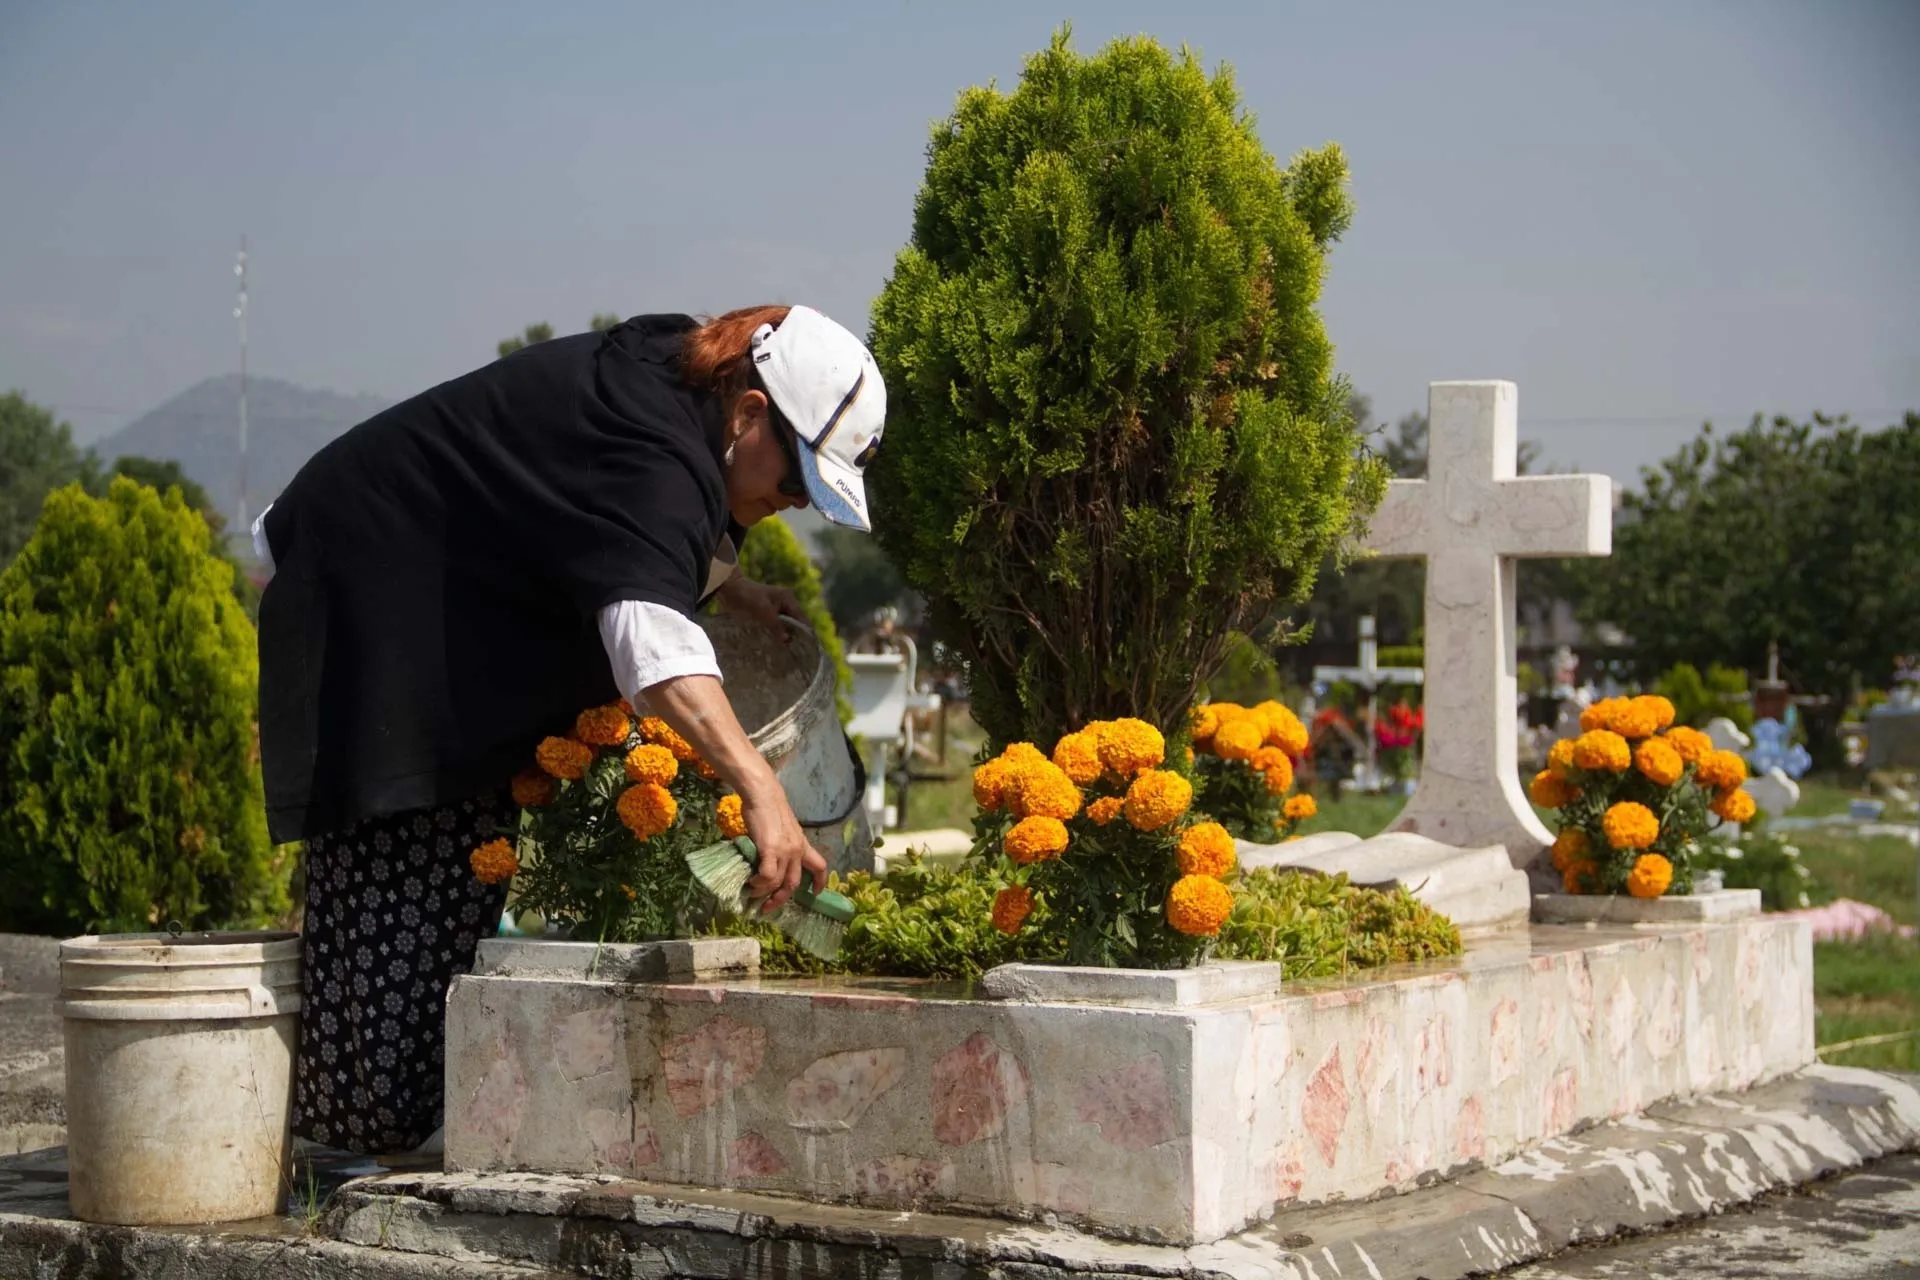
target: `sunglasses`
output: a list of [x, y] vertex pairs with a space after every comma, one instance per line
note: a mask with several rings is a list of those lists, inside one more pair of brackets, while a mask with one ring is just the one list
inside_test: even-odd
[[785, 415], [778, 407], [755, 370], [752, 375], [752, 385], [765, 397], [769, 416], [774, 435], [787, 461], [787, 472], [777, 486], [779, 494], [792, 499], [805, 499], [809, 494], [802, 474], [797, 432]]

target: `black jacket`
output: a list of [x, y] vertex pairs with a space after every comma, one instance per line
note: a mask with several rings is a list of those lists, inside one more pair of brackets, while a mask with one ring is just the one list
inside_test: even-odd
[[713, 394], [682, 385], [676, 364], [689, 317], [650, 315], [611, 330], [540, 343], [394, 406], [341, 436], [307, 462], [268, 512], [265, 529], [276, 567], [260, 609], [261, 744], [270, 830], [276, 842], [333, 831], [358, 819], [472, 797], [527, 766], [542, 735], [564, 732], [580, 710], [618, 697], [595, 621], [600, 607], [621, 600], [651, 601], [690, 614], [698, 606], [714, 550], [730, 529], [720, 457], [720, 409]]

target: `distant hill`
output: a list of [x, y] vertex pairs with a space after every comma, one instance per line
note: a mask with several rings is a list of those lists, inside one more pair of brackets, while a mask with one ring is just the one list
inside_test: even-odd
[[[231, 520], [238, 481], [238, 375], [205, 379], [93, 445], [106, 461], [125, 455], [177, 460], [188, 475], [201, 484]], [[248, 512], [255, 515], [276, 496], [311, 455], [339, 435], [392, 403], [376, 396], [351, 396], [304, 388], [277, 379], [249, 377]]]

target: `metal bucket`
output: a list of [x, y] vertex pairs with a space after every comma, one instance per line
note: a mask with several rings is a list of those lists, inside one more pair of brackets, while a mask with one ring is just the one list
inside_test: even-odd
[[[729, 697], [753, 745], [770, 762], [809, 838], [836, 873], [873, 870], [872, 835], [863, 805], [866, 782], [864, 765], [838, 720], [835, 695], [837, 678], [832, 661], [811, 629], [791, 619], [784, 619], [792, 638], [784, 645], [759, 624], [721, 615], [700, 618], [714, 643]], [[797, 690], [794, 696], [762, 696], [775, 684]]]

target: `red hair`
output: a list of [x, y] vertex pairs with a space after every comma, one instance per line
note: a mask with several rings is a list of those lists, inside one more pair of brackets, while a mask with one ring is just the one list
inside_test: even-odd
[[706, 322], [683, 338], [681, 365], [682, 380], [689, 385], [718, 391], [723, 405], [729, 405], [748, 385], [749, 355], [752, 335], [763, 323], [779, 327], [791, 309], [785, 305], [761, 305], [732, 311]]

